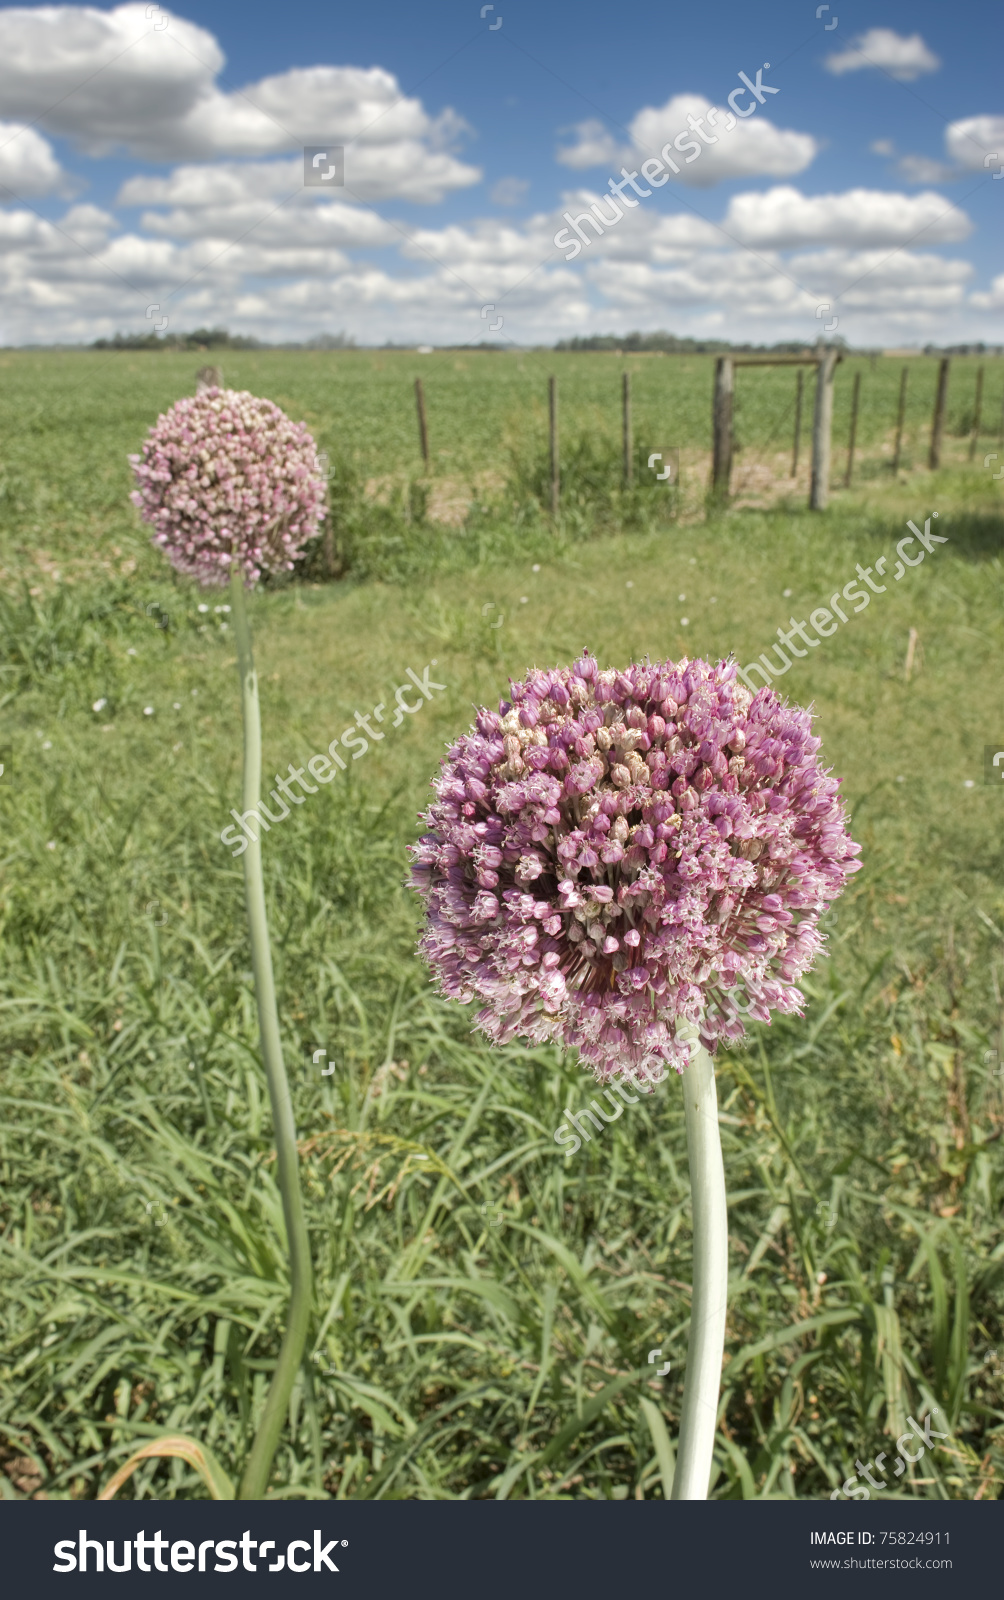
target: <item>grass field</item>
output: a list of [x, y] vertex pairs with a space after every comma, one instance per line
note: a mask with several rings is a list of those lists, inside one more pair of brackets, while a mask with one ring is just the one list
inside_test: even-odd
[[[310, 427], [331, 461], [334, 520], [342, 567], [361, 576], [398, 577], [476, 556], [520, 551], [547, 495], [547, 377], [558, 376], [564, 517], [568, 535], [703, 516], [711, 447], [712, 358], [504, 352], [250, 352], [225, 352], [225, 383], [264, 394]], [[157, 568], [126, 499], [131, 484], [126, 459], [160, 411], [194, 388], [194, 371], [206, 357], [172, 353], [0, 352], [0, 562], [4, 577], [45, 584], [53, 572], [90, 579], [98, 562], [111, 572], [132, 561], [153, 575]], [[883, 497], [890, 487], [900, 373], [910, 371], [899, 485], [925, 474], [938, 361], [855, 358], [840, 363], [835, 382], [832, 482], [842, 493], [854, 375], [862, 376], [855, 473], [863, 491]], [[790, 479], [797, 376], [791, 369], [739, 369], [736, 386], [733, 491], [739, 503], [803, 505], [807, 502], [812, 388], [807, 368], [798, 478]], [[978, 360], [958, 357], [952, 364], [943, 460], [946, 468], [967, 463]], [[990, 483], [981, 459], [999, 446], [1004, 404], [1004, 362], [987, 360], [975, 477]], [[637, 488], [621, 493], [621, 374], [631, 372]], [[671, 498], [646, 470], [648, 454], [669, 447], [681, 451], [681, 493]], [[432, 463], [427, 473], [420, 456], [413, 383], [424, 379]], [[426, 538], [412, 537], [415, 520], [427, 520]]]
[[[261, 391], [313, 426], [331, 454], [347, 581], [265, 587], [251, 603], [263, 703], [266, 772], [301, 764], [352, 719], [434, 660], [444, 692], [266, 837], [265, 868], [283, 1033], [301, 1138], [317, 1284], [310, 1352], [275, 1466], [275, 1493], [341, 1497], [656, 1498], [668, 1493], [686, 1353], [691, 1269], [687, 1156], [676, 1080], [566, 1160], [552, 1132], [592, 1095], [591, 1079], [552, 1049], [490, 1051], [470, 1030], [470, 1016], [435, 999], [413, 951], [419, 913], [403, 883], [408, 845], [444, 744], [515, 675], [591, 646], [605, 664], [685, 653], [755, 660], [783, 624], [814, 609], [932, 513], [947, 541], [786, 674], [785, 693], [815, 707], [826, 760], [843, 779], [864, 866], [831, 918], [829, 953], [806, 985], [805, 1019], [780, 1019], [719, 1059], [733, 1272], [713, 1495], [720, 1498], [824, 1497], [935, 1406], [950, 1437], [880, 1493], [906, 1498], [999, 1499], [1004, 1478], [1004, 1334], [1001, 797], [984, 778], [984, 746], [1003, 747], [1000, 490], [964, 438], [975, 363], [954, 362], [945, 470], [923, 470], [935, 363], [911, 363], [910, 456], [899, 478], [878, 469], [894, 420], [899, 363], [863, 364], [865, 471], [823, 516], [804, 512], [804, 495], [705, 516], [698, 490], [675, 505], [597, 482], [598, 464], [619, 462], [619, 373], [634, 370], [637, 437], [707, 456], [711, 362], [665, 357], [248, 353], [225, 359], [226, 381]], [[0, 1487], [7, 1496], [91, 1497], [138, 1441], [170, 1427], [207, 1439], [230, 1472], [239, 1469], [276, 1355], [287, 1286], [239, 870], [218, 837], [239, 797], [238, 686], [223, 595], [174, 581], [129, 508], [126, 460], [159, 410], [191, 388], [196, 357], [3, 354], [0, 650], [3, 1123], [0, 1127]], [[556, 526], [536, 499], [549, 370], [560, 375], [563, 436], [578, 463]], [[794, 378], [743, 373], [738, 434], [768, 460]], [[201, 1497], [201, 1482], [178, 1461], [142, 1467], [125, 1494]], [[437, 481], [469, 485], [490, 472], [462, 522], [429, 518]], [[410, 385], [424, 378], [435, 462], [431, 484], [421, 473]], [[1000, 415], [1000, 373], [988, 362], [984, 417]], [[835, 441], [850, 386], [840, 368]]]

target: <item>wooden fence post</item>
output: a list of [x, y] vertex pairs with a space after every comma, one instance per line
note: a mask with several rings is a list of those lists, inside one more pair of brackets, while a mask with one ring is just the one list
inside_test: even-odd
[[795, 478], [797, 474], [799, 455], [802, 418], [804, 371], [799, 366], [797, 375], [793, 451], [791, 473], [791, 477]]
[[892, 468], [894, 474], [898, 472], [900, 462], [902, 438], [903, 434], [908, 376], [908, 367], [903, 367], [901, 373], [897, 417], [895, 447]]
[[861, 373], [857, 372], [854, 378], [847, 463], [844, 480], [844, 488], [850, 488], [852, 479], [858, 418], [861, 381]]
[[549, 438], [551, 485], [551, 514], [557, 517], [559, 506], [560, 482], [558, 424], [558, 394], [556, 377], [549, 377]]
[[817, 376], [812, 439], [812, 462], [809, 507], [814, 510], [825, 510], [828, 500], [831, 447], [834, 372], [839, 353], [836, 349], [822, 350], [817, 362]]
[[933, 471], [939, 469], [946, 406], [950, 358], [944, 357], [940, 360], [929, 452], [929, 469]]
[[623, 480], [626, 487], [630, 487], [633, 482], [633, 451], [630, 374], [625, 372], [622, 379], [622, 428], [623, 450]]
[[427, 423], [423, 387], [421, 378], [415, 378], [415, 390], [418, 418], [421, 451], [424, 462], [427, 468], [430, 462]]
[[726, 355], [717, 359], [713, 404], [713, 444], [712, 487], [715, 492], [727, 496], [729, 488], [733, 445], [733, 413], [734, 369], [732, 359]]
[[970, 462], [974, 459], [981, 429], [981, 419], [984, 373], [984, 368], [982, 364], [977, 369], [973, 428], [970, 442], [969, 455]]

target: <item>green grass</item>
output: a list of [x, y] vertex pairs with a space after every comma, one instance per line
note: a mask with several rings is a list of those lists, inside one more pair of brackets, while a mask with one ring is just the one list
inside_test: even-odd
[[[664, 520], [642, 508], [624, 533], [599, 484], [560, 520], [498, 516], [447, 537], [402, 517], [381, 581], [267, 588], [252, 600], [268, 773], [305, 760], [426, 662], [447, 690], [266, 837], [265, 867], [282, 1027], [301, 1136], [317, 1284], [311, 1354], [275, 1467], [275, 1493], [353, 1497], [658, 1498], [666, 1493], [685, 1370], [691, 1266], [686, 1144], [675, 1079], [566, 1161], [552, 1134], [595, 1091], [574, 1062], [551, 1049], [489, 1051], [465, 1011], [437, 1001], [413, 952], [419, 909], [403, 885], [407, 848], [444, 744], [516, 674], [592, 646], [606, 665], [646, 654], [759, 655], [790, 615], [804, 616], [934, 509], [950, 541], [791, 670], [781, 687], [817, 712], [827, 761], [843, 779], [865, 865], [829, 921], [830, 953], [809, 979], [805, 1019], [780, 1019], [719, 1060], [733, 1274], [714, 1496], [821, 1498], [936, 1405], [952, 1437], [888, 1490], [903, 1497], [998, 1498], [1004, 1478], [1004, 1305], [1001, 797], [983, 782], [983, 745], [1000, 743], [1001, 509], [988, 475], [961, 466], [857, 490], [815, 518], [796, 507]], [[75, 400], [65, 381], [93, 357], [8, 357], [39, 401], [3, 438], [18, 487], [1, 559], [14, 573], [31, 541], [79, 565], [32, 596], [9, 584], [0, 619], [3, 1114], [0, 1130], [0, 1485], [7, 1496], [91, 1497], [136, 1444], [167, 1428], [196, 1434], [238, 1475], [277, 1350], [287, 1282], [238, 867], [218, 838], [240, 793], [238, 692], [223, 595], [173, 581], [124, 507], [123, 455], [158, 408], [188, 386], [193, 358], [116, 356]], [[226, 378], [350, 421], [364, 473], [377, 413], [388, 451], [407, 443], [410, 368], [405, 357], [246, 355]], [[476, 357], [507, 376], [469, 416], [480, 437], [546, 375], [549, 358]], [[123, 1493], [184, 1498], [205, 1490], [179, 1461], [144, 1465]], [[437, 371], [455, 399], [455, 448], [472, 452], [452, 357], [433, 357], [423, 367], [432, 420]], [[623, 363], [580, 356], [583, 418]], [[637, 361], [654, 396], [673, 364]], [[136, 571], [101, 568], [113, 540]], [[915, 672], [903, 675], [909, 629], [918, 630]], [[706, 427], [707, 363], [693, 380]]]

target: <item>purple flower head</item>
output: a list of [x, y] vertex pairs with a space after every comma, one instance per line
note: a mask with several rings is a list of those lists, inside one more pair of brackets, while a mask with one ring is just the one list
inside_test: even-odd
[[153, 541], [179, 571], [209, 586], [227, 582], [235, 555], [251, 587], [264, 571], [290, 570], [326, 513], [323, 506], [325, 489], [314, 440], [303, 423], [294, 424], [276, 404], [252, 394], [214, 387], [177, 402], [157, 420], [139, 455], [129, 456], [138, 485], [130, 497], [144, 520], [154, 526]]
[[430, 831], [414, 846], [412, 884], [428, 903], [421, 948], [446, 998], [484, 1002], [476, 1022], [494, 1043], [555, 1041], [575, 1047], [601, 1080], [628, 1071], [647, 1079], [687, 1065], [687, 1046], [675, 1036], [679, 1018], [696, 1024], [708, 1050], [743, 1037], [745, 1015], [769, 1022], [771, 1011], [798, 1012], [802, 996], [794, 983], [812, 964], [823, 942], [818, 919], [859, 866], [835, 780], [818, 764], [809, 711], [786, 706], [770, 688], [752, 694], [736, 680], [735, 664], [686, 660], [603, 672], [587, 652], [570, 669], [532, 670], [495, 713], [480, 709], [475, 726], [452, 745], [433, 784], [437, 798], [423, 817]]

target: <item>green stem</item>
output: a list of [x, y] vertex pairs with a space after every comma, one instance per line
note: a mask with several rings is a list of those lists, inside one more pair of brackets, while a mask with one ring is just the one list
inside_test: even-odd
[[[268, 1084], [276, 1147], [278, 1181], [282, 1199], [290, 1261], [291, 1296], [281, 1348], [265, 1405], [236, 1496], [240, 1500], [264, 1498], [277, 1445], [287, 1414], [290, 1395], [303, 1357], [312, 1305], [312, 1271], [307, 1230], [298, 1175], [298, 1158], [292, 1104], [282, 1053], [267, 924], [259, 829], [250, 826], [252, 837], [244, 854], [245, 891], [262, 1054]], [[242, 572], [235, 565], [231, 580], [232, 614], [241, 682], [244, 741], [242, 812], [257, 811], [260, 795], [261, 761], [261, 734], [257, 679], [253, 659]]]
[[720, 1392], [728, 1287], [728, 1233], [726, 1196], [713, 1062], [705, 1049], [698, 1045], [683, 1076], [683, 1086], [693, 1210], [693, 1278], [691, 1318], [676, 1467], [672, 1490], [673, 1500], [705, 1500], [708, 1494]]

